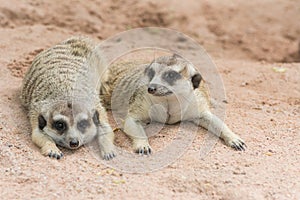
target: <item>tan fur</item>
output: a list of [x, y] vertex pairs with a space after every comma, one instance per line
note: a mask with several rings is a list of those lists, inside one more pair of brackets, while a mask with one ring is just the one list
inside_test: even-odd
[[[155, 121], [163, 123], [172, 124], [182, 121], [191, 121], [211, 131], [224, 140], [227, 145], [239, 150], [244, 150], [245, 146], [244, 142], [235, 134], [217, 117], [210, 112], [209, 107], [209, 96], [202, 79], [200, 85], [193, 82], [193, 77], [199, 77], [200, 75], [192, 65], [177, 55], [167, 56], [158, 58], [151, 63], [138, 65], [133, 62], [117, 63], [112, 65], [107, 72], [106, 77], [102, 82], [100, 94], [105, 106], [120, 114], [125, 119], [123, 128], [124, 132], [132, 138], [135, 151], [142, 154], [146, 154], [151, 153], [151, 148], [142, 125], [145, 122]], [[163, 77], [168, 75], [169, 71], [175, 71], [176, 78], [169, 80]], [[155, 87], [155, 94], [149, 94], [148, 89], [154, 85]], [[151, 78], [154, 70], [156, 74]], [[193, 83], [198, 87], [194, 89]]]
[[[102, 156], [106, 159], [114, 158], [113, 132], [107, 121], [107, 117], [105, 109], [101, 105], [98, 93], [100, 86], [95, 77], [101, 64], [101, 56], [99, 52], [92, 41], [84, 37], [75, 37], [67, 40], [44, 51], [37, 55], [25, 76], [21, 96], [22, 104], [28, 109], [32, 132], [32, 140], [37, 146], [41, 148], [42, 154], [52, 157], [60, 158], [63, 154], [56, 145], [57, 144], [70, 148], [77, 148], [76, 142], [78, 141], [78, 147], [97, 138], [101, 149]], [[67, 128], [63, 134], [59, 133], [54, 127], [54, 117], [62, 119]], [[78, 128], [80, 122], [87, 124], [80, 132]], [[97, 120], [98, 112], [100, 124], [96, 124]], [[43, 126], [41, 130], [41, 123]]]

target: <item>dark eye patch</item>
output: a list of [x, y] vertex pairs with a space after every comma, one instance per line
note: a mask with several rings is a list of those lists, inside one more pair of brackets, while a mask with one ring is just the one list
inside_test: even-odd
[[81, 120], [81, 121], [77, 123], [77, 127], [79, 131], [80, 130], [82, 132], [84, 132], [86, 128], [90, 126], [90, 122], [87, 120]]
[[168, 71], [164, 72], [162, 77], [163, 79], [164, 80], [171, 85], [172, 85], [176, 82], [175, 81], [181, 78], [181, 75], [177, 72], [173, 70]]
[[93, 121], [96, 126], [99, 126], [100, 124], [99, 116], [99, 112], [96, 110], [94, 113], [93, 117]]
[[62, 120], [57, 120], [59, 121], [54, 121], [52, 125], [53, 129], [55, 129], [60, 133], [62, 133], [68, 128], [66, 122]]
[[148, 67], [145, 69], [145, 73], [149, 78], [151, 81], [155, 75], [155, 72], [152, 68]]
[[47, 124], [47, 121], [45, 119], [42, 115], [39, 115], [38, 120], [39, 127], [42, 131]]

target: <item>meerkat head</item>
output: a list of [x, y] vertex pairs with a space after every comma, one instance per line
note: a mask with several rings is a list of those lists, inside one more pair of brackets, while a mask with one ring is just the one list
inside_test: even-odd
[[154, 60], [150, 65], [146, 67], [144, 72], [149, 81], [148, 88], [148, 93], [155, 96], [185, 95], [191, 93], [194, 89], [198, 88], [202, 79], [201, 75], [197, 72], [193, 65], [182, 58], [175, 54], [172, 56], [166, 56], [160, 57]]
[[45, 112], [40, 113], [38, 117], [38, 123], [39, 127], [43, 132], [54, 140], [56, 144], [71, 149], [76, 149], [85, 144], [91, 141], [97, 134], [99, 123], [99, 115], [98, 110], [90, 111], [79, 103], [63, 101], [58, 102], [42, 110], [45, 110]]

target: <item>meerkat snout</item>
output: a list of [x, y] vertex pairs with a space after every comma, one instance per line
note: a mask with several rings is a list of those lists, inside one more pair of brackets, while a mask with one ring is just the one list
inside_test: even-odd
[[156, 92], [157, 85], [155, 84], [150, 84], [148, 87], [148, 93], [153, 94]]
[[147, 88], [148, 93], [154, 96], [168, 96], [172, 94], [173, 94], [173, 88], [171, 88], [171, 87], [167, 85], [157, 84], [149, 84], [148, 89]]
[[79, 146], [79, 142], [77, 138], [73, 138], [72, 140], [71, 138], [70, 144], [69, 144], [71, 148], [77, 148]]

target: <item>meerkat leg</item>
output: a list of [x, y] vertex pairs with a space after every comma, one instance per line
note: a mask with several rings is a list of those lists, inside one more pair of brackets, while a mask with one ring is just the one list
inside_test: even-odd
[[97, 137], [98, 141], [98, 145], [99, 145], [102, 158], [106, 160], [110, 160], [116, 156], [114, 142], [114, 133], [111, 127], [108, 122], [106, 110], [101, 106], [103, 105], [98, 104], [97, 107], [96, 111], [93, 118], [94, 123], [98, 126], [98, 133]]
[[133, 147], [136, 153], [143, 154], [141, 155], [146, 154], [146, 155], [151, 154], [151, 148], [148, 141], [148, 137], [147, 137], [143, 127], [142, 126], [139, 121], [129, 116], [127, 116], [124, 123], [124, 132], [132, 139], [133, 143]]
[[58, 149], [54, 141], [49, 137], [42, 133], [42, 131], [38, 128], [33, 128], [32, 135], [32, 140], [37, 146], [41, 148], [41, 152], [43, 155], [59, 159], [62, 157], [63, 157], [63, 153]]
[[109, 160], [115, 157], [116, 156], [114, 142], [114, 135], [113, 131], [109, 125], [107, 124], [102, 124], [101, 129], [101, 133], [98, 134], [98, 143], [100, 147], [101, 155], [105, 160]]
[[59, 159], [62, 157], [63, 157], [63, 153], [58, 149], [55, 143], [52, 138], [43, 133], [43, 130], [47, 124], [46, 120], [45, 119], [41, 117], [37, 117], [39, 114], [35, 112], [33, 113], [32, 114], [30, 119], [32, 130], [32, 140], [34, 144], [41, 148], [41, 152], [43, 155]]
[[219, 137], [224, 140], [225, 144], [237, 150], [245, 150], [246, 145], [245, 144], [243, 140], [237, 135], [231, 131], [225, 123], [220, 119], [209, 111], [206, 111], [201, 113], [199, 117], [195, 122], [199, 125], [212, 132]]

